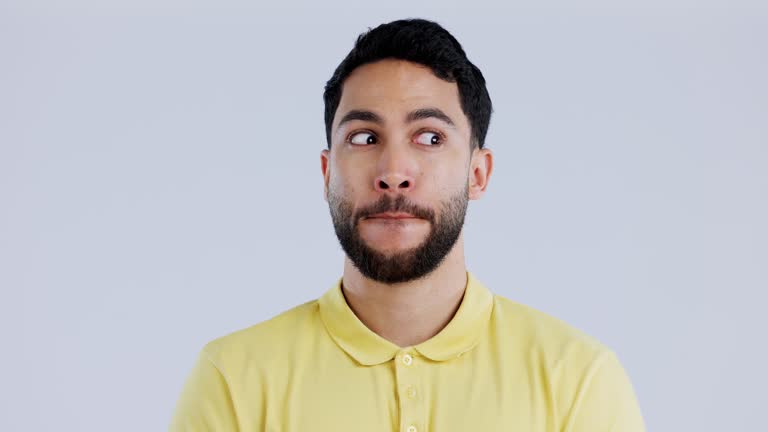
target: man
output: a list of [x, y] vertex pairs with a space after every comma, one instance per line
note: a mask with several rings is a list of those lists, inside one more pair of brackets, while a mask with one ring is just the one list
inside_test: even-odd
[[493, 165], [492, 153], [484, 145], [492, 109], [484, 78], [451, 34], [434, 22], [415, 19], [388, 22], [362, 35], [326, 85], [324, 97], [327, 146], [320, 155], [325, 192], [336, 234], [346, 255], [342, 277], [320, 297], [260, 323], [209, 342], [201, 352], [180, 396], [172, 424], [171, 431], [319, 431], [413, 432], [493, 431], [632, 432], [645, 430], [631, 383], [614, 353], [593, 338], [548, 315], [492, 293], [465, 267], [462, 228], [469, 199], [479, 199], [487, 188]]

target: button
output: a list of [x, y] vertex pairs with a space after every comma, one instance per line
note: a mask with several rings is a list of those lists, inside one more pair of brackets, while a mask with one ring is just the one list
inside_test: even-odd
[[406, 394], [408, 397], [409, 398], [414, 398], [416, 395], [416, 391], [414, 387], [410, 386], [408, 386], [406, 390]]
[[417, 428], [413, 425], [411, 425], [407, 428], [407, 432], [417, 432]]
[[[405, 365], [410, 366], [412, 363], [413, 359], [411, 355], [407, 354], [405, 354], [402, 360]], [[409, 432], [416, 432], [414, 431], [410, 431], [410, 429], [409, 428]]]

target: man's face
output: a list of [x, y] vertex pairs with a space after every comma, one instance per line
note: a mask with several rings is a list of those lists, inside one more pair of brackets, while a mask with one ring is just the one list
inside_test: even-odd
[[420, 278], [435, 269], [454, 246], [462, 230], [468, 200], [474, 192], [470, 187], [470, 125], [461, 108], [457, 85], [437, 78], [427, 67], [404, 61], [387, 59], [358, 67], [346, 79], [332, 127], [332, 149], [323, 151], [322, 160], [326, 197], [328, 201], [336, 234], [346, 254], [364, 276], [385, 283], [404, 282]]

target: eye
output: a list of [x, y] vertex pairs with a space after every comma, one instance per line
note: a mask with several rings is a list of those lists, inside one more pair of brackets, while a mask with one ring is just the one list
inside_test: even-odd
[[372, 133], [363, 131], [364, 132], [358, 132], [351, 135], [348, 140], [351, 144], [360, 145], [376, 144], [376, 137]]
[[426, 132], [420, 133], [417, 137], [416, 141], [421, 144], [428, 146], [436, 146], [442, 144], [442, 139], [443, 139], [441, 135], [435, 132], [428, 131]]

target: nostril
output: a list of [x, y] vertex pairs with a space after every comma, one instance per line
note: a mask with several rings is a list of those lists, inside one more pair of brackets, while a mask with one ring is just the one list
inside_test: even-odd
[[[387, 190], [391, 188], [388, 182], [384, 180], [378, 180], [378, 187], [383, 190]], [[406, 180], [398, 184], [394, 181], [393, 184], [396, 184], [398, 189], [402, 188], [406, 189], [410, 187], [410, 181]]]

